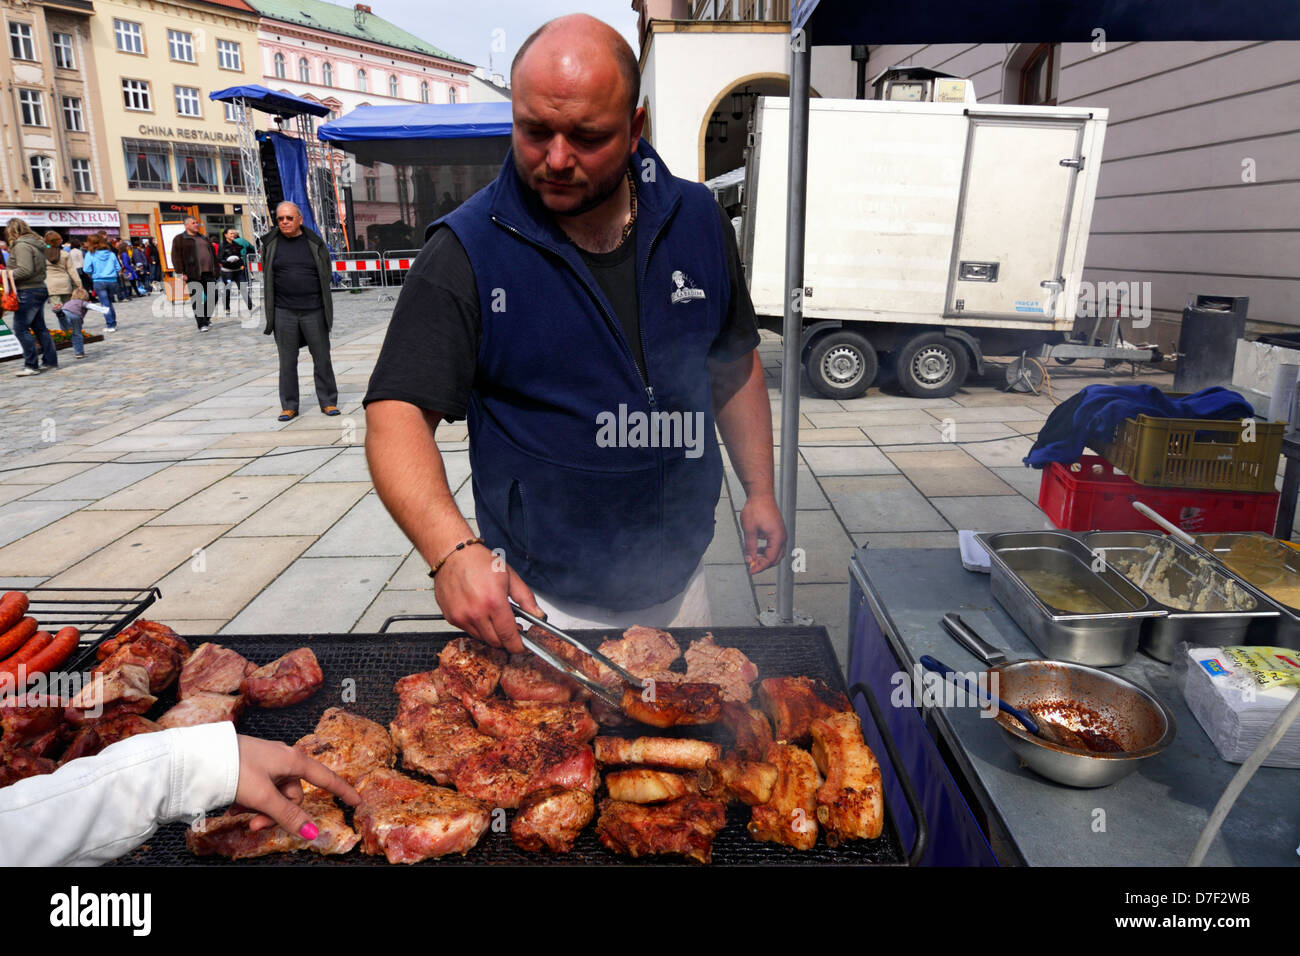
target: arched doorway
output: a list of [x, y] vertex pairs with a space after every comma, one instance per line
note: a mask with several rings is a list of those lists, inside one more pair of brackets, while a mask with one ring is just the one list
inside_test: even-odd
[[[738, 78], [713, 99], [701, 120], [698, 141], [698, 173], [700, 181], [705, 181], [730, 170], [743, 166], [748, 127], [757, 98], [761, 95], [789, 96], [789, 76], [781, 73], [756, 73]], [[820, 94], [810, 88], [810, 95], [816, 97]]]

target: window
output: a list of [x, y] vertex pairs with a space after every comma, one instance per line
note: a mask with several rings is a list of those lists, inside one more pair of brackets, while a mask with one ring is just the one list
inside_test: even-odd
[[76, 97], [63, 96], [61, 100], [63, 116], [66, 130], [73, 132], [85, 132], [85, 127], [81, 99]]
[[388, 87], [390, 97], [397, 97], [399, 93], [398, 77], [394, 74], [390, 74], [389, 78]]
[[303, 57], [298, 60], [298, 74], [300, 82], [307, 83], [311, 82], [310, 66], [307, 58]]
[[9, 32], [11, 48], [11, 55], [15, 59], [34, 61], [36, 57], [32, 28], [30, 24], [12, 21], [9, 25]]
[[76, 65], [73, 44], [73, 38], [71, 34], [55, 32], [52, 36], [52, 47], [55, 66], [61, 69], [75, 69]]
[[427, 81], [422, 81], [420, 85], [420, 91], [421, 101], [424, 103], [430, 103], [430, 89]]
[[168, 148], [166, 143], [156, 141], [123, 139], [128, 183], [129, 189], [164, 189], [168, 190], [172, 188]]
[[124, 107], [129, 110], [140, 111], [152, 111], [150, 90], [148, 81], [123, 79], [122, 84]]
[[286, 78], [286, 70], [285, 59], [282, 53], [277, 52], [274, 56], [273, 61], [274, 75], [278, 78]]
[[74, 158], [71, 162], [75, 192], [90, 193], [94, 191], [91, 175], [90, 160], [83, 158]]
[[363, 68], [357, 70], [356, 77], [356, 87], [358, 91], [364, 92], [368, 92], [367, 77], [366, 72]]
[[228, 193], [235, 192], [248, 192], [244, 177], [241, 157], [238, 151], [222, 148], [220, 152], [221, 167], [224, 191]]
[[30, 156], [29, 162], [31, 173], [33, 190], [56, 190], [52, 161], [49, 157], [38, 155]]
[[238, 42], [226, 40], [217, 40], [218, 66], [223, 69], [238, 71], [242, 70], [242, 60], [240, 46]]
[[449, 86], [448, 89], [448, 103], [457, 103], [457, 92], [455, 87]]
[[191, 63], [195, 62], [193, 39], [192, 34], [188, 32], [172, 30], [168, 29], [168, 39], [169, 53], [172, 60]]
[[328, 62], [323, 62], [321, 68], [322, 85], [329, 87], [333, 87], [333, 76], [332, 65]]
[[223, 103], [225, 120], [229, 122], [242, 122], [243, 117], [241, 104], [234, 102], [227, 101]]
[[364, 181], [365, 185], [365, 190], [366, 200], [372, 202], [377, 201], [377, 179], [373, 176], [366, 176]]
[[43, 95], [41, 90], [19, 89], [18, 94], [22, 126], [46, 126], [42, 101]]
[[181, 86], [174, 86], [175, 105], [178, 115], [192, 117], [201, 117], [199, 92], [197, 88]]
[[1057, 46], [1052, 44], [1041, 44], [1031, 54], [1021, 71], [1020, 103], [1026, 105], [1044, 105], [1053, 106], [1057, 105], [1056, 70], [1056, 60]]
[[174, 145], [174, 150], [177, 168], [179, 189], [184, 191], [217, 192], [215, 155], [211, 148], [178, 143]]
[[137, 54], [144, 54], [142, 29], [140, 24], [134, 22], [114, 19], [114, 32], [116, 48], [118, 51]]

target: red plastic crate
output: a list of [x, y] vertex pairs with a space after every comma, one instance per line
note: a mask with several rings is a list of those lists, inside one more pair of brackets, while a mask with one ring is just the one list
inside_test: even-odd
[[1191, 533], [1261, 531], [1272, 534], [1280, 497], [1278, 492], [1234, 492], [1140, 486], [1100, 457], [1082, 456], [1078, 472], [1071, 471], [1069, 466], [1053, 463], [1043, 470], [1038, 503], [1041, 509], [1058, 528], [1076, 531], [1105, 530], [1161, 530], [1132, 507], [1132, 501], [1139, 500], [1182, 529]]

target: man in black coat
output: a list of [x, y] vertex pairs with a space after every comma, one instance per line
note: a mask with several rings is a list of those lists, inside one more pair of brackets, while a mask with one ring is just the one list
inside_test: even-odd
[[319, 235], [303, 226], [301, 211], [294, 203], [285, 201], [276, 206], [277, 228], [263, 237], [264, 308], [266, 319], [264, 334], [273, 335], [279, 352], [281, 413], [277, 420], [288, 421], [297, 416], [299, 405], [297, 364], [299, 350], [306, 344], [313, 359], [316, 395], [323, 413], [332, 416], [340, 414], [337, 404], [338, 392], [329, 352], [329, 333], [332, 327], [333, 313], [330, 289], [331, 261], [329, 250]]
[[207, 331], [211, 323], [218, 269], [216, 249], [210, 239], [200, 231], [200, 224], [194, 216], [186, 216], [184, 222], [185, 231], [174, 237], [171, 248], [171, 261], [174, 272], [186, 279], [188, 295], [194, 309], [194, 316], [199, 331]]

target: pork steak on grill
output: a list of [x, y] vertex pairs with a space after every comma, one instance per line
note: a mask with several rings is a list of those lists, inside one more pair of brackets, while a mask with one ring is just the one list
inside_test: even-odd
[[243, 679], [257, 669], [257, 666], [233, 650], [214, 643], [204, 643], [199, 646], [184, 663], [181, 671], [179, 685], [179, 698], [183, 699], [200, 692], [227, 694], [238, 693]]
[[272, 662], [256, 669], [246, 676], [241, 683], [241, 692], [247, 696], [250, 704], [266, 708], [278, 708], [287, 707], [305, 700], [317, 691], [323, 682], [323, 673], [313, 651], [306, 647], [293, 650]]
[[354, 822], [360, 833], [363, 852], [372, 855], [383, 854], [390, 863], [411, 863], [455, 853], [465, 854], [474, 847], [491, 822], [491, 807], [484, 802], [442, 787], [426, 784], [392, 770], [376, 770], [363, 779], [357, 788], [363, 800], [354, 812]]
[[295, 749], [325, 765], [354, 787], [369, 773], [382, 768], [390, 768], [395, 764], [396, 750], [387, 730], [375, 722], [337, 707], [331, 707], [322, 714], [313, 732], [299, 739], [294, 745]]
[[567, 789], [559, 787], [547, 787], [524, 798], [511, 824], [510, 831], [512, 840], [519, 848], [529, 852], [540, 852], [546, 849], [558, 853], [569, 852], [579, 834], [595, 815], [595, 802], [591, 793], [583, 789]]

